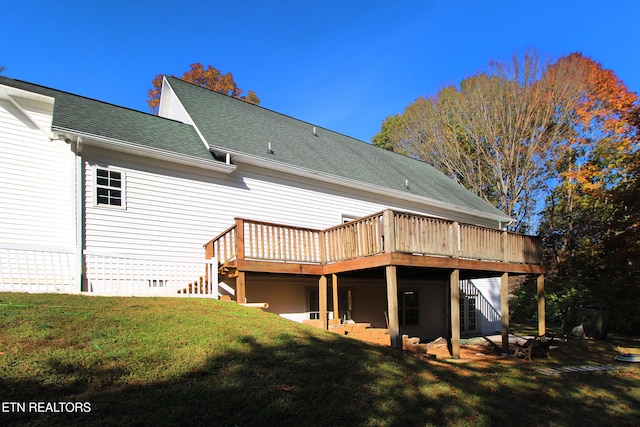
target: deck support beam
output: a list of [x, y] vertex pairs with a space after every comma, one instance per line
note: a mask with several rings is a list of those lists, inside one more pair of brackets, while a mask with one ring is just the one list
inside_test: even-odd
[[455, 269], [450, 274], [450, 305], [451, 327], [451, 356], [455, 359], [460, 359], [460, 353], [460, 295], [459, 270]]
[[545, 306], [544, 283], [544, 275], [537, 275], [537, 285], [538, 307], [538, 334], [543, 336], [546, 332]]
[[334, 321], [338, 324], [340, 323], [339, 306], [338, 293], [338, 274], [332, 274], [332, 286], [333, 308], [333, 317]]
[[388, 313], [388, 329], [391, 341], [391, 346], [398, 349], [402, 348], [402, 342], [399, 327], [398, 302], [397, 270], [397, 266], [386, 266], [386, 281]]
[[501, 325], [502, 345], [502, 349], [504, 353], [508, 353], [509, 347], [509, 306], [508, 302], [509, 295], [508, 282], [509, 274], [505, 272], [501, 276]]
[[322, 329], [327, 330], [328, 328], [327, 303], [327, 275], [321, 275], [319, 281], [319, 315], [321, 322]]
[[238, 271], [236, 279], [236, 302], [239, 304], [243, 304], [247, 302], [246, 297], [246, 273], [243, 271]]

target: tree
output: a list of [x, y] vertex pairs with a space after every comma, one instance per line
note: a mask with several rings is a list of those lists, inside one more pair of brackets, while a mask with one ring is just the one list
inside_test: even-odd
[[434, 97], [418, 99], [406, 108], [399, 118], [388, 118], [383, 125], [389, 136], [374, 136], [374, 141], [383, 141], [394, 150], [404, 150], [410, 155], [430, 163], [476, 194], [484, 198], [517, 220], [514, 229], [524, 230], [533, 214], [537, 193], [545, 181], [544, 166], [551, 156], [557, 143], [568, 138], [572, 134], [571, 120], [580, 89], [580, 77], [573, 75], [560, 63], [553, 79], [547, 75], [538, 55], [533, 51], [522, 58], [514, 57], [510, 63], [491, 63], [487, 71], [463, 80], [459, 87], [445, 87]]
[[[537, 196], [543, 188], [548, 194], [540, 217], [539, 232], [543, 239], [545, 262], [547, 268], [546, 293], [551, 309], [560, 312], [578, 304], [593, 303], [613, 309], [612, 323], [620, 330], [637, 330], [640, 326], [637, 308], [640, 304], [640, 175], [640, 106], [637, 98], [611, 70], [579, 53], [572, 53], [548, 65], [542, 65], [535, 54], [529, 54], [508, 64], [494, 63], [484, 72], [463, 80], [458, 87], [447, 87], [431, 98], [419, 98], [399, 115], [388, 118], [374, 142], [397, 151], [402, 148], [410, 155], [427, 161], [476, 193], [484, 197], [523, 224], [526, 218], [533, 216]], [[535, 306], [536, 296], [531, 294], [527, 304], [516, 303], [516, 307]]]
[[[195, 63], [190, 65], [190, 70], [184, 73], [180, 78], [183, 80], [211, 90], [220, 93], [258, 105], [261, 101], [253, 91], [248, 91], [246, 96], [242, 96], [242, 90], [238, 87], [233, 78], [233, 75], [229, 72], [223, 75], [221, 71], [209, 65], [205, 69], [201, 63]], [[147, 102], [152, 112], [157, 112], [159, 105], [163, 78], [163, 74], [155, 75], [152, 81], [152, 88], [148, 92], [148, 98]]]
[[399, 154], [408, 155], [408, 154], [405, 150], [394, 143], [393, 136], [398, 131], [398, 127], [402, 126], [402, 117], [397, 114], [388, 117], [384, 120], [381, 127], [381, 131], [372, 138], [372, 144], [381, 148], [399, 153]]
[[[573, 135], [561, 144], [558, 154], [550, 165], [550, 175], [557, 183], [549, 195], [543, 215], [540, 230], [545, 246], [550, 289], [558, 300], [576, 303], [574, 297], [612, 307], [616, 315], [614, 322], [619, 329], [640, 326], [640, 321], [635, 314], [640, 298], [639, 268], [636, 260], [640, 255], [640, 219], [638, 212], [640, 169], [638, 130], [640, 114], [637, 95], [631, 92], [613, 71], [604, 69], [600, 64], [575, 52], [557, 61], [566, 68], [579, 69], [583, 78], [583, 88], [574, 112]], [[550, 74], [557, 72], [551, 67]]]

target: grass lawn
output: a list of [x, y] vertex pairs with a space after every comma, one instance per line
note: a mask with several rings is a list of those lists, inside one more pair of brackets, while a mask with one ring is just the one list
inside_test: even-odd
[[[640, 425], [640, 370], [636, 363], [624, 365], [613, 360], [620, 351], [640, 352], [640, 339], [611, 335], [607, 341], [579, 340], [560, 342], [551, 359], [536, 358], [532, 361], [492, 356], [466, 361], [435, 360], [426, 362], [393, 349], [375, 346], [291, 322], [265, 312], [215, 300], [154, 298], [114, 298], [61, 295], [36, 295], [0, 293], [0, 425], [249, 425], [286, 426], [325, 425], [334, 426], [353, 425], [378, 426], [413, 425], [624, 426]], [[572, 373], [550, 376], [538, 374], [537, 368], [603, 364], [624, 366], [615, 371]], [[59, 402], [80, 402], [76, 406]]]

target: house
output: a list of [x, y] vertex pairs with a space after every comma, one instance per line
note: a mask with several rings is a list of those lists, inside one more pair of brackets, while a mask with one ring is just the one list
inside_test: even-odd
[[238, 302], [268, 305], [268, 310], [288, 318], [352, 334], [382, 329], [391, 345], [399, 347], [401, 334], [422, 338], [452, 337], [454, 357], [459, 350], [459, 336], [502, 330], [504, 346], [508, 326], [507, 281], [510, 274], [532, 274], [538, 278], [540, 331], [544, 332], [543, 268], [538, 239], [503, 230], [512, 219], [425, 163], [375, 147], [352, 138], [170, 77], [165, 77], [158, 117], [30, 83], [0, 76], [0, 290], [24, 292], [80, 292], [97, 295], [133, 295], [228, 298]]

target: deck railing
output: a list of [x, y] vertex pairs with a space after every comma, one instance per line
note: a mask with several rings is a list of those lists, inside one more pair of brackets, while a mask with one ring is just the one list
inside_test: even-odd
[[317, 263], [321, 262], [319, 239], [320, 231], [312, 229], [248, 220], [241, 220], [236, 221], [236, 229], [243, 229], [244, 253], [244, 258], [248, 259], [271, 260], [278, 260], [288, 262], [311, 263]]
[[205, 245], [206, 258], [210, 259], [215, 258], [220, 265], [236, 259], [272, 260], [285, 262], [316, 263], [321, 263], [320, 239], [321, 231], [312, 229], [237, 218], [234, 225], [225, 230]]
[[389, 252], [394, 252], [513, 263], [538, 264], [542, 262], [540, 240], [536, 237], [431, 217], [388, 210], [323, 230], [318, 230], [237, 218], [233, 225], [205, 245], [207, 259], [215, 258], [220, 266], [235, 259], [247, 259], [320, 264], [343, 261]]
[[216, 259], [219, 265], [227, 263], [237, 257], [237, 225], [238, 219], [235, 224], [225, 230], [205, 245], [205, 257], [208, 259]]
[[460, 243], [458, 257], [469, 259], [477, 259], [495, 261], [504, 261], [504, 246], [503, 241], [505, 236], [508, 236], [507, 232], [499, 230], [486, 228], [467, 224], [460, 224], [459, 229]]
[[456, 231], [457, 223], [441, 219], [405, 213], [396, 212], [392, 212], [395, 226], [395, 248], [391, 248], [391, 252], [416, 253], [414, 254], [457, 257], [458, 245], [458, 240], [456, 236]]
[[321, 248], [325, 253], [324, 260], [327, 262], [332, 262], [348, 260], [378, 254], [384, 252], [383, 225], [383, 213], [380, 213], [345, 223], [322, 231], [324, 246]]

